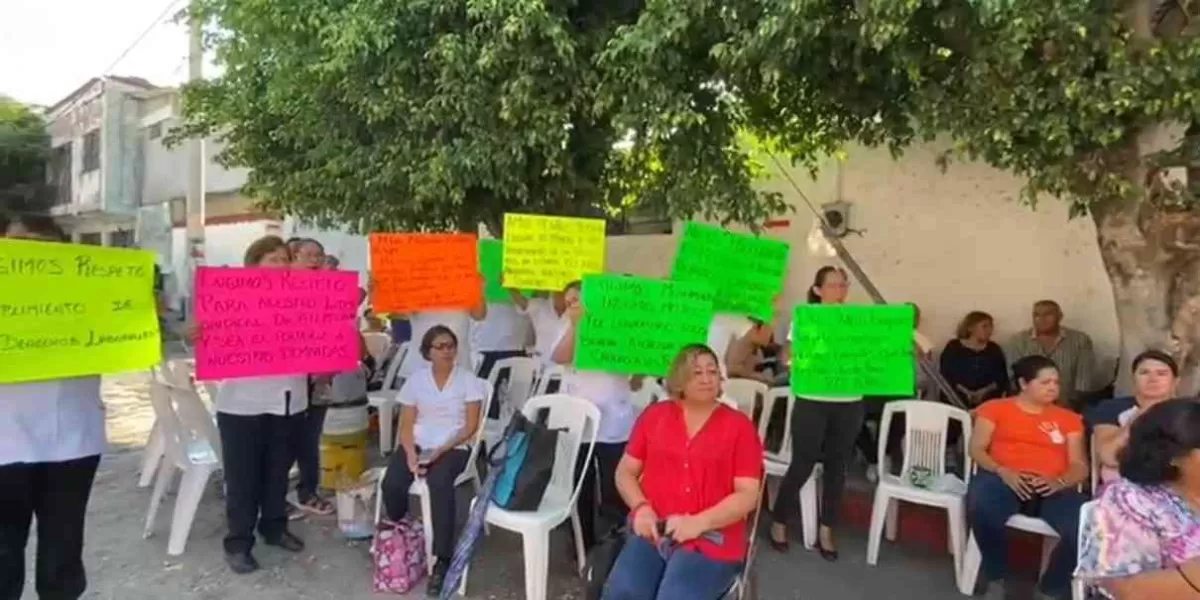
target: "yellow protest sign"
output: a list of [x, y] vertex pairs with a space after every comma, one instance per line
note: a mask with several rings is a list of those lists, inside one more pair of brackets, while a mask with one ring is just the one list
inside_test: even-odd
[[569, 282], [581, 279], [584, 274], [600, 273], [604, 272], [605, 234], [605, 221], [600, 219], [559, 217], [510, 213], [505, 215], [503, 262], [503, 285], [507, 288], [560, 291]]
[[154, 290], [154, 254], [145, 251], [0, 238], [0, 384], [119, 372], [148, 368], [161, 360], [161, 346]]

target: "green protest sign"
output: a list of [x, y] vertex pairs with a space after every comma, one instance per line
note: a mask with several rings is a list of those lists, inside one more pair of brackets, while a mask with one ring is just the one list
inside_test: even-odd
[[682, 347], [694, 343], [704, 343], [713, 314], [713, 290], [704, 284], [649, 279], [629, 276], [607, 275], [588, 275], [583, 278], [582, 297], [584, 315], [579, 326], [575, 365], [577, 369], [629, 374], [666, 375], [672, 362]]
[[791, 384], [793, 393], [800, 396], [912, 395], [915, 385], [914, 346], [914, 308], [910, 305], [836, 305], [802, 304], [795, 306], [792, 325]]
[[[486, 280], [485, 293], [485, 301], [491, 303], [512, 303], [512, 298], [508, 290], [501, 285], [503, 254], [503, 241], [492, 239], [479, 239], [479, 261], [480, 269]], [[524, 292], [527, 297], [531, 294]]]
[[688, 222], [673, 264], [672, 280], [706, 283], [715, 290], [715, 312], [746, 315], [769, 321], [774, 317], [774, 300], [783, 290], [788, 261], [789, 245], [785, 242], [732, 232], [713, 225]]

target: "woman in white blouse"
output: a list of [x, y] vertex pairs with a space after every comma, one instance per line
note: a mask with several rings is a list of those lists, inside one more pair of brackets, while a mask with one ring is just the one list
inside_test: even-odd
[[469, 369], [457, 363], [459, 337], [448, 326], [434, 325], [425, 332], [420, 342], [419, 353], [426, 363], [407, 379], [397, 395], [400, 406], [399, 448], [391, 456], [382, 486], [383, 502], [388, 520], [397, 521], [408, 515], [409, 489], [415, 477], [423, 477], [430, 492], [433, 532], [433, 552], [437, 561], [426, 591], [432, 596], [439, 595], [453, 553], [456, 508], [455, 479], [465, 469], [469, 454], [469, 444], [481, 421], [481, 409], [487, 386]]
[[[580, 453], [580, 462], [576, 466], [576, 478], [582, 477], [577, 504], [585, 548], [591, 548], [598, 540], [595, 524], [596, 512], [613, 523], [623, 523], [628, 511], [616, 488], [615, 479], [616, 468], [623, 455], [637, 415], [631, 403], [631, 377], [624, 375], [593, 371], [579, 371], [572, 368], [563, 378], [562, 389], [564, 393], [591, 401], [600, 409], [601, 416], [594, 453], [596, 469], [582, 462], [587, 455], [586, 449]], [[556, 338], [552, 358], [555, 363], [571, 367], [574, 363], [577, 340], [576, 332], [584, 310], [581, 300], [581, 282], [575, 281], [565, 286], [566, 316]], [[600, 502], [596, 504], [596, 487], [598, 483]], [[640, 377], [633, 379], [640, 385]]]
[[[287, 529], [286, 498], [288, 483], [288, 472], [294, 458], [291, 439], [308, 406], [307, 375], [238, 378], [221, 382], [216, 395], [217, 420], [223, 451], [226, 497], [225, 501], [228, 532], [224, 540], [225, 560], [236, 574], [255, 572], [260, 567], [251, 552], [255, 542], [255, 527], [265, 543], [293, 552], [303, 551], [304, 543]], [[291, 254], [285, 242], [277, 236], [265, 236], [251, 244], [244, 255], [244, 265], [248, 267], [290, 268]]]

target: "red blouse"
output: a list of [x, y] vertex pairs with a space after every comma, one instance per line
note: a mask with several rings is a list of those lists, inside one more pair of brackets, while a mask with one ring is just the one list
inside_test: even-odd
[[[699, 431], [689, 441], [682, 407], [675, 400], [654, 403], [644, 411], [636, 422], [626, 449], [628, 455], [643, 462], [641, 487], [651, 507], [661, 519], [679, 515], [694, 515], [713, 507], [734, 492], [734, 478], [762, 479], [763, 473], [763, 448], [753, 423], [743, 413], [721, 404]], [[747, 522], [743, 519], [720, 530], [725, 540], [719, 545], [704, 539], [697, 539], [682, 545], [686, 549], [697, 551], [711, 559], [726, 562], [742, 562], [747, 550]]]

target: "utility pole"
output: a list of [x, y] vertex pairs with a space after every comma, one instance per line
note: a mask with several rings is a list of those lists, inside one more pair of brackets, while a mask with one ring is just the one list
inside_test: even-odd
[[[188, 155], [188, 172], [186, 206], [187, 219], [186, 223], [188, 276], [187, 289], [194, 290], [196, 268], [205, 264], [205, 166], [205, 143], [203, 139], [194, 138], [187, 141]], [[201, 81], [203, 62], [202, 25], [194, 3], [189, 11], [188, 82]]]

